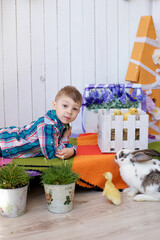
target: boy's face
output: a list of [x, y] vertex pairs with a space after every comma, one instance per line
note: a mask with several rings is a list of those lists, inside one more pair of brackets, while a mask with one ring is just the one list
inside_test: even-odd
[[77, 116], [80, 111], [81, 104], [77, 102], [73, 102], [75, 101], [71, 98], [67, 96], [63, 95], [58, 100], [54, 101], [52, 105], [54, 110], [55, 110], [58, 118], [62, 123], [67, 124], [75, 120]]

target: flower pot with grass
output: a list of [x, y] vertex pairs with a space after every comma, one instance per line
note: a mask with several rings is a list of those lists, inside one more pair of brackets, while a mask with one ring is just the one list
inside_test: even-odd
[[25, 171], [22, 167], [14, 165], [15, 164], [8, 164], [10, 165], [1, 166], [0, 169], [0, 213], [2, 216], [9, 217], [17, 217], [22, 215], [25, 213], [26, 207], [27, 193], [29, 181], [29, 174], [25, 172]]
[[73, 208], [73, 203], [75, 188], [75, 184], [79, 177], [79, 174], [76, 173], [72, 171], [72, 169], [70, 165], [66, 164], [66, 162], [62, 162], [62, 164], [58, 166], [52, 166], [47, 169], [43, 174], [41, 177], [41, 181], [44, 186], [44, 188], [48, 209], [49, 211], [55, 213], [63, 213], [71, 211]]

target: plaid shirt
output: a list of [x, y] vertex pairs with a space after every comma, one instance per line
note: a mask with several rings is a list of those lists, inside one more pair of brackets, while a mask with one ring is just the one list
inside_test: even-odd
[[62, 137], [66, 129], [66, 125], [64, 124], [58, 119], [54, 110], [49, 110], [44, 116], [40, 117], [37, 121], [33, 121], [33, 122], [21, 128], [20, 127], [16, 127], [0, 128], [0, 145], [2, 152], [2, 156], [5, 158], [23, 158], [39, 156], [45, 155], [44, 156], [49, 159], [55, 158], [56, 150], [60, 150], [66, 147], [73, 147], [69, 142], [68, 138]]

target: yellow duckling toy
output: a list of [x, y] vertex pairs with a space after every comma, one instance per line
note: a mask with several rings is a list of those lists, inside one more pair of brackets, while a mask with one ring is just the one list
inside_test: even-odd
[[105, 184], [104, 190], [103, 191], [103, 195], [107, 195], [106, 196], [113, 204], [117, 205], [121, 204], [121, 196], [119, 191], [114, 185], [112, 182], [112, 174], [110, 172], [106, 172], [104, 175], [104, 176], [107, 180]]
[[126, 121], [128, 120], [128, 116], [131, 115], [138, 115], [138, 109], [136, 108], [129, 108], [128, 112], [124, 113], [123, 116], [123, 120]]
[[128, 115], [130, 115], [132, 114], [128, 111], [129, 112], [123, 113], [123, 121], [127, 121], [128, 119]]
[[120, 109], [115, 109], [114, 112], [114, 116], [117, 115], [122, 115], [122, 113]]

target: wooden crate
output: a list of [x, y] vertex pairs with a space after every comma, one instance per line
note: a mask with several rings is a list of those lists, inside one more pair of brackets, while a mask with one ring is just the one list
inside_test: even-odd
[[[111, 109], [107, 111], [101, 110], [98, 111], [98, 145], [101, 151], [101, 152], [105, 153], [112, 152], [116, 152], [124, 148], [127, 148], [131, 150], [135, 150], [144, 149], [148, 148], [148, 116], [143, 110], [139, 109], [138, 108], [139, 116], [133, 115], [129, 115], [127, 121], [123, 121], [123, 117], [122, 115], [116, 116], [115, 117], [113, 113], [114, 109]], [[127, 109], [121, 109], [122, 114], [123, 113], [127, 111], [129, 110]]]

